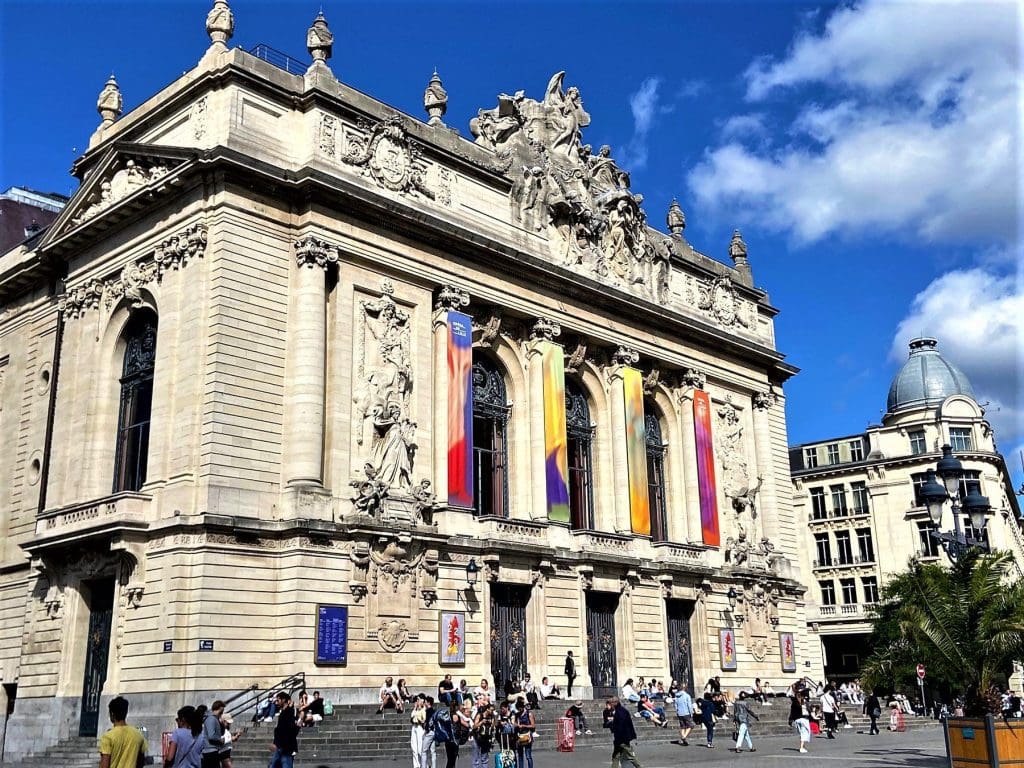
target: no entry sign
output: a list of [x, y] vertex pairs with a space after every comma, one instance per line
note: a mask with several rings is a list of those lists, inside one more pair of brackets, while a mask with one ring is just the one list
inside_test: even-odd
[[922, 680], [925, 678], [925, 666], [922, 664], [917, 664], [916, 668], [916, 672], [919, 679]]

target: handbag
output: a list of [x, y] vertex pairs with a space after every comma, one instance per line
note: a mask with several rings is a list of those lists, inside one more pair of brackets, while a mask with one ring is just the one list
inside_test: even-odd
[[873, 709], [873, 716], [877, 718], [881, 715], [881, 710], [877, 707]]
[[519, 745], [524, 746], [530, 745], [532, 742], [532, 736], [529, 732], [519, 734], [517, 741]]

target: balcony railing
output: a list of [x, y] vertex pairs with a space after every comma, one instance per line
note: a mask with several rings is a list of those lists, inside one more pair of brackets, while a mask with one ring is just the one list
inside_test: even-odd
[[828, 559], [816, 559], [812, 561], [812, 568], [848, 567], [868, 565], [872, 565], [876, 562], [874, 558], [868, 559], [860, 557], [855, 557], [847, 559], [837, 557]]
[[822, 522], [830, 520], [842, 520], [870, 516], [870, 508], [866, 507], [856, 507], [843, 510], [830, 510], [824, 513], [812, 511], [809, 516], [810, 522]]
[[820, 618], [849, 617], [867, 617], [875, 604], [866, 602], [864, 603], [847, 603], [835, 605], [819, 605], [818, 612]]

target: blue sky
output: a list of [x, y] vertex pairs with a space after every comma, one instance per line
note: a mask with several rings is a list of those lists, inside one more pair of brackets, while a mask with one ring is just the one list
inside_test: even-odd
[[[436, 66], [450, 95], [446, 122], [468, 136], [468, 122], [479, 107], [493, 107], [497, 93], [522, 89], [539, 99], [552, 72], [566, 70], [566, 85], [577, 84], [592, 120], [584, 139], [595, 147], [608, 143], [644, 199], [650, 222], [661, 228], [670, 198], [677, 197], [687, 214], [687, 237], [699, 250], [724, 259], [733, 227], [743, 229], [756, 281], [781, 311], [776, 324], [778, 348], [803, 371], [786, 388], [791, 443], [854, 433], [880, 418], [890, 380], [905, 358], [909, 337], [937, 335], [942, 352], [966, 371], [987, 411], [1019, 486], [1022, 479], [1017, 453], [1024, 445], [1021, 218], [1021, 6], [1013, 3], [943, 2], [824, 4], [786, 2], [372, 3], [325, 1], [322, 8], [336, 37], [332, 69], [342, 81], [416, 116], [422, 116], [422, 91]], [[0, 7], [2, 101], [0, 183], [70, 193], [77, 184], [67, 171], [98, 123], [95, 97], [113, 70], [130, 110], [197, 63], [208, 42], [203, 26], [210, 2], [39, 3], [4, 0]], [[321, 3], [230, 0], [237, 22], [232, 44], [249, 48], [261, 42], [306, 61], [305, 32]]]

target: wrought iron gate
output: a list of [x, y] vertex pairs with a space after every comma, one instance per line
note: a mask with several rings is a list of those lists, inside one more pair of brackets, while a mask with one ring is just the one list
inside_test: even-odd
[[667, 603], [667, 625], [670, 671], [672, 678], [679, 682], [685, 682], [691, 695], [694, 695], [690, 620], [695, 606], [692, 602], [669, 599]]
[[588, 668], [594, 690], [594, 697], [599, 699], [617, 694], [617, 661], [615, 627], [614, 617], [618, 602], [616, 595], [597, 593], [589, 593], [586, 598], [587, 616], [587, 634]]
[[527, 671], [527, 650], [526, 607], [530, 597], [530, 587], [517, 585], [494, 584], [491, 586], [490, 619], [491, 669], [495, 690], [500, 693], [504, 691], [505, 683], [510, 680], [521, 682], [524, 678]]
[[100, 710], [100, 701], [106, 678], [111, 634], [114, 593], [114, 583], [112, 579], [105, 579], [88, 584], [91, 590], [89, 623], [79, 731], [79, 736], [92, 737], [98, 734]]

